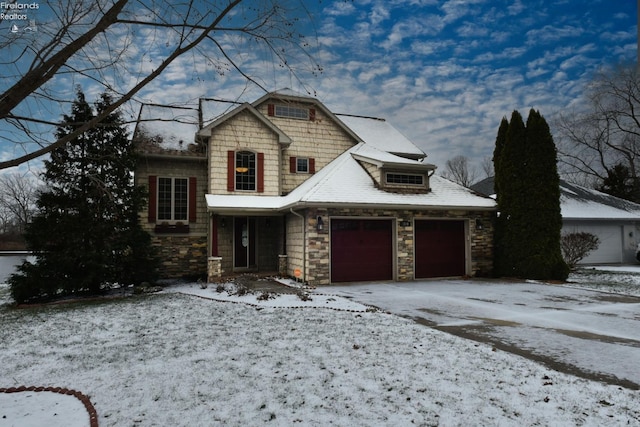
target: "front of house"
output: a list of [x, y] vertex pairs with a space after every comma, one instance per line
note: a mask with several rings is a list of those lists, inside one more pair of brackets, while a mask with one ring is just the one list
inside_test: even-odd
[[205, 274], [211, 282], [227, 275], [245, 272], [272, 272], [296, 278], [312, 285], [359, 281], [396, 280], [400, 281], [436, 277], [490, 275], [492, 268], [492, 238], [496, 202], [434, 175], [435, 166], [425, 162], [425, 154], [384, 120], [334, 114], [316, 99], [287, 90], [267, 94], [251, 104], [241, 104], [196, 131], [195, 144], [188, 144], [187, 149], [163, 149], [149, 124], [144, 132], [137, 132], [143, 161], [136, 173], [136, 181], [149, 189], [149, 205], [141, 217], [163, 259], [163, 277]]

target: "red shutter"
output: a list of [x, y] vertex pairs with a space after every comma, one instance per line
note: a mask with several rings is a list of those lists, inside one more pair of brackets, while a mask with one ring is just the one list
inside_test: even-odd
[[197, 218], [197, 190], [196, 192], [197, 184], [197, 177], [189, 177], [189, 193], [188, 197], [189, 202], [188, 211], [189, 222], [192, 223], [196, 222]]
[[310, 109], [309, 110], [309, 120], [311, 121], [315, 121], [316, 115], [316, 110], [312, 108]]
[[270, 116], [274, 116], [275, 114], [275, 108], [274, 104], [268, 104], [268, 115]]
[[231, 150], [228, 153], [227, 177], [227, 191], [235, 191], [235, 152]]
[[157, 176], [153, 176], [149, 175], [148, 178], [148, 195], [149, 199], [148, 208], [148, 223], [156, 223], [157, 201]]
[[264, 192], [264, 153], [258, 153], [257, 156], [257, 192]]
[[290, 173], [296, 173], [297, 169], [297, 158], [293, 156], [291, 156], [290, 159]]
[[314, 174], [315, 172], [315, 159], [313, 158], [309, 158], [308, 163], [309, 161], [309, 172], [310, 174]]

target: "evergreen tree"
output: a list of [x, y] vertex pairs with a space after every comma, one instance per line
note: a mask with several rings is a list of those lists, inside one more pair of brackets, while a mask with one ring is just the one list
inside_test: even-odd
[[[28, 247], [36, 257], [35, 265], [26, 261], [10, 279], [12, 293], [16, 301], [53, 298], [61, 294], [82, 293], [97, 294], [112, 284], [130, 285], [146, 280], [153, 280], [156, 262], [153, 256], [149, 235], [142, 230], [137, 215], [144, 202], [144, 190], [135, 186], [131, 175], [137, 161], [133, 145], [127, 137], [119, 112], [110, 114], [97, 128], [82, 134], [69, 144], [54, 150], [45, 165], [44, 179], [48, 188], [40, 194], [37, 202], [38, 212], [24, 234]], [[55, 137], [62, 138], [95, 116], [94, 112], [79, 88], [70, 116], [65, 115]], [[103, 94], [95, 104], [98, 115], [112, 103], [109, 95]]]
[[[500, 196], [503, 192], [499, 189], [503, 175], [501, 167], [501, 156], [506, 140], [509, 126], [509, 122], [506, 117], [503, 117], [498, 130], [493, 154], [494, 176], [494, 191], [496, 195], [496, 201], [500, 206]], [[503, 230], [505, 229], [504, 216], [500, 214], [496, 219], [496, 226], [494, 229], [494, 272], [502, 272], [505, 268], [502, 262], [505, 256], [503, 252], [504, 238]]]
[[500, 127], [493, 159], [497, 158], [495, 182], [498, 205], [500, 215], [496, 223], [496, 249], [494, 270], [497, 275], [541, 279], [566, 279], [569, 270], [562, 259], [560, 248], [560, 233], [561, 227], [559, 177], [557, 171], [555, 145], [546, 121], [537, 111], [532, 109], [525, 125], [519, 112], [514, 111], [505, 133], [504, 119]]
[[640, 202], [640, 198], [638, 196], [638, 186], [633, 177], [629, 168], [622, 163], [618, 163], [612, 168], [607, 171], [607, 176], [603, 181], [602, 185], [596, 189], [600, 191], [623, 199], [632, 201], [637, 203]]
[[519, 262], [517, 269], [523, 277], [538, 279], [565, 279], [570, 271], [563, 259], [560, 245], [562, 224], [562, 219], [560, 205], [560, 181], [557, 169], [557, 150], [547, 122], [538, 111], [530, 109], [526, 127], [526, 152], [527, 166], [523, 169], [524, 181], [528, 189], [523, 195], [524, 206], [522, 230], [525, 237], [525, 243], [524, 247], [527, 253]]
[[526, 159], [524, 155], [525, 147], [526, 130], [522, 117], [518, 111], [514, 111], [511, 116], [504, 140], [504, 145], [499, 155], [499, 164], [498, 173], [495, 177], [499, 212], [500, 216], [496, 226], [500, 240], [499, 245], [499, 257], [496, 261], [496, 273], [503, 276], [518, 276], [515, 266], [516, 260], [522, 258], [523, 254], [518, 250], [522, 250], [518, 242], [520, 238], [518, 229], [522, 221], [520, 217], [522, 210], [522, 196], [524, 189], [522, 171], [525, 166]]

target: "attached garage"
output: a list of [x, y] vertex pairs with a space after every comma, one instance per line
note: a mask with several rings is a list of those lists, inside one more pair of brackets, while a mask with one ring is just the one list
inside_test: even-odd
[[445, 277], [462, 276], [466, 274], [465, 222], [458, 220], [416, 220], [414, 228], [415, 232], [415, 278], [422, 278]]
[[384, 280], [393, 280], [394, 252], [392, 219], [331, 219], [331, 282], [369, 281]]

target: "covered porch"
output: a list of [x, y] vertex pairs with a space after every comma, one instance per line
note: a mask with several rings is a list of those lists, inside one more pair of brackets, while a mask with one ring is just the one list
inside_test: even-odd
[[208, 275], [209, 281], [214, 281], [223, 276], [249, 272], [262, 273], [281, 273], [286, 271], [286, 236], [285, 215], [268, 215], [257, 213], [248, 214], [244, 212], [228, 213], [222, 214], [210, 213], [210, 255], [208, 265]]

